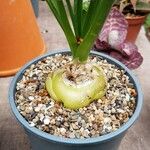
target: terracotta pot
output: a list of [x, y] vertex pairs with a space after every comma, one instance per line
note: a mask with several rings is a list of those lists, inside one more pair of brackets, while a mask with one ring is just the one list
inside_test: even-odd
[[31, 5], [30, 0], [6, 0], [1, 3], [0, 8], [0, 38], [0, 76], [3, 76], [12, 75], [16, 73], [22, 65], [23, 65], [28, 61], [41, 54], [45, 52], [45, 46], [37, 25], [35, 16]]
[[128, 31], [126, 41], [132, 42], [135, 43], [137, 37], [143, 23], [144, 23], [145, 19], [146, 16], [140, 16], [138, 17], [126, 18], [126, 19], [128, 22]]

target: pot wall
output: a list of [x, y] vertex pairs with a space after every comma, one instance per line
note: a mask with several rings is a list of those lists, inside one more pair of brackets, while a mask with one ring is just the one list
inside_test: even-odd
[[15, 74], [19, 69], [19, 68], [30, 60], [36, 57], [45, 52], [45, 45], [40, 33], [32, 7], [30, 0], [4, 0], [0, 5], [0, 57], [0, 76], [6, 76]]
[[33, 134], [26, 130], [26, 132], [29, 138], [31, 145], [32, 149], [35, 150], [61, 150], [59, 149], [64, 150], [117, 150], [123, 137], [124, 137], [125, 133], [122, 134], [118, 136], [117, 137], [105, 142], [102, 142], [90, 144], [63, 144], [58, 142], [48, 141], [38, 136]]
[[135, 43], [136, 40], [142, 25], [143, 25], [143, 24], [145, 20], [145, 16], [139, 16], [141, 17], [126, 18], [126, 19], [128, 22], [128, 29], [127, 33], [128, 31], [126, 41], [130, 42]]

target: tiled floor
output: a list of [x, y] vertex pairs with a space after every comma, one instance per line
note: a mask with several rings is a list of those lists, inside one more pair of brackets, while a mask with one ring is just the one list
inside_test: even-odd
[[[144, 100], [143, 109], [140, 117], [136, 124], [130, 128], [128, 132], [124, 138], [120, 146], [120, 150], [149, 150], [150, 148], [150, 90], [150, 54], [150, 44], [144, 35], [144, 30], [142, 29], [137, 40], [137, 44], [139, 48], [139, 49], [144, 57], [144, 61], [143, 64], [138, 70], [134, 71], [135, 73], [138, 77], [141, 83], [144, 95]], [[7, 98], [8, 91], [10, 80], [11, 82], [12, 77], [8, 77], [6, 78], [0, 78], [0, 150], [28, 150], [30, 149], [29, 142], [26, 135], [25, 135], [24, 131], [19, 125], [16, 120], [11, 113]], [[38, 23], [46, 44], [48, 50], [60, 49], [68, 47], [67, 43], [61, 30], [53, 16], [48, 12], [48, 8], [46, 7], [45, 2], [40, 2], [40, 15], [38, 19]], [[44, 33], [45, 30], [48, 30], [48, 33]]]

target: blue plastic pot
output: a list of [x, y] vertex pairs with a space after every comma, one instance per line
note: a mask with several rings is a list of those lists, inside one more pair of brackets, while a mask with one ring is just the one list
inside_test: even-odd
[[125, 70], [127, 75], [128, 75], [134, 84], [135, 88], [136, 89], [138, 94], [137, 95], [136, 107], [135, 111], [133, 115], [126, 124], [125, 124], [116, 131], [99, 137], [84, 139], [69, 139], [51, 135], [40, 130], [34, 127], [30, 127], [28, 122], [24, 119], [17, 109], [16, 106], [15, 101], [16, 83], [21, 79], [23, 74], [28, 67], [32, 64], [37, 62], [45, 57], [55, 55], [56, 53], [69, 54], [71, 53], [67, 50], [56, 51], [52, 52], [51, 52], [43, 56], [37, 58], [28, 63], [17, 73], [12, 82], [10, 86], [9, 93], [9, 102], [12, 110], [15, 116], [25, 130], [30, 140], [32, 149], [35, 150], [117, 150], [122, 139], [129, 127], [132, 126], [139, 116], [142, 107], [142, 103], [143, 99], [141, 88], [138, 81], [129, 69], [123, 65], [123, 64], [116, 60], [104, 54], [96, 52], [91, 52], [91, 56], [92, 55], [105, 58], [109, 62], [113, 64], [114, 64], [120, 68]]
[[39, 0], [31, 0], [31, 2], [34, 12], [35, 16], [38, 17], [39, 13]]

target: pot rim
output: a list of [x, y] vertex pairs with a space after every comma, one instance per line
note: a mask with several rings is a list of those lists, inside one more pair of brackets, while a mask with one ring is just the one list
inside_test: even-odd
[[126, 16], [125, 19], [130, 20], [135, 20], [133, 21], [138, 20], [144, 20], [145, 19], [147, 15], [142, 15], [144, 16], [136, 16], [132, 17], [128, 16], [130, 17]]
[[29, 124], [19, 112], [16, 106], [15, 101], [14, 95], [16, 90], [15, 89], [17, 81], [18, 81], [23, 74], [26, 69], [27, 68], [32, 64], [38, 62], [39, 60], [44, 58], [48, 56], [54, 55], [60, 53], [66, 53], [71, 52], [67, 49], [62, 49], [64, 50], [59, 50], [51, 51], [44, 55], [37, 57], [26, 64], [25, 64], [15, 76], [12, 81], [10, 85], [8, 96], [9, 102], [10, 105], [13, 113], [17, 119], [25, 129], [28, 132], [40, 137], [41, 138], [55, 143], [70, 144], [79, 145], [83, 144], [87, 144], [98, 143], [108, 141], [113, 138], [115, 138], [126, 131], [136, 120], [138, 117], [142, 108], [143, 98], [142, 90], [138, 81], [134, 74], [124, 65], [117, 60], [105, 54], [99, 52], [91, 51], [91, 54], [96, 55], [105, 59], [107, 59], [107, 61], [113, 63], [119, 67], [120, 68], [125, 70], [130, 77], [135, 86], [136, 89], [138, 94], [136, 108], [131, 118], [123, 125], [120, 128], [113, 132], [97, 137], [90, 138], [84, 139], [71, 139], [57, 136], [53, 135], [47, 133], [42, 131], [35, 127], [31, 127]]

